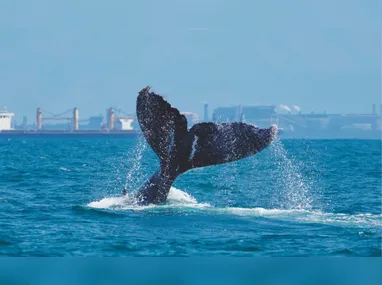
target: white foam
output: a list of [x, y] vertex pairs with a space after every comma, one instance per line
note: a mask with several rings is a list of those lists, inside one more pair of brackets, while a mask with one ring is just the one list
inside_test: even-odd
[[341, 213], [328, 213], [317, 211], [303, 210], [299, 209], [291, 210], [276, 209], [254, 208], [241, 208], [229, 207], [227, 208], [216, 208], [216, 211], [225, 214], [231, 214], [241, 216], [248, 216], [261, 217], [274, 218], [276, 219], [307, 223], [314, 223], [349, 226], [363, 226], [382, 227], [382, 215], [366, 213], [360, 214], [353, 214], [353, 215]]
[[171, 187], [166, 204], [160, 205], [154, 205], [142, 206], [138, 205], [134, 197], [128, 195], [116, 197], [107, 197], [100, 200], [92, 202], [86, 206], [99, 209], [125, 210], [142, 211], [146, 210], [177, 209], [197, 209], [213, 215], [229, 215], [253, 217], [265, 217], [265, 218], [305, 223], [314, 223], [335, 225], [339, 226], [360, 227], [382, 227], [382, 215], [366, 213], [360, 214], [328, 213], [317, 211], [298, 209], [292, 209], [288, 210], [280, 209], [267, 209], [259, 207], [252, 208], [232, 207], [228, 207], [222, 208], [214, 207], [207, 203], [199, 203], [194, 197], [187, 193], [178, 189]]
[[120, 206], [120, 207], [124, 205], [126, 198], [124, 197], [108, 197], [104, 198], [99, 201], [95, 201], [88, 204], [87, 206], [92, 207], [90, 208], [106, 209]]
[[167, 200], [170, 204], [171, 202], [175, 203], [189, 203], [193, 204], [197, 203], [196, 199], [189, 194], [173, 187], [171, 187], [171, 188], [168, 195]]
[[206, 203], [198, 203], [197, 201], [194, 197], [187, 193], [173, 187], [172, 186], [168, 195], [166, 205], [169, 206], [176, 206], [191, 207], [202, 208], [207, 207], [211, 207], [210, 204]]
[[138, 205], [138, 201], [134, 197], [130, 196], [108, 197], [104, 198], [99, 201], [95, 201], [88, 204], [87, 206], [94, 208], [103, 209], [110, 209], [133, 210], [142, 210], [154, 208], [178, 208], [182, 207], [187, 208], [199, 208], [210, 207], [209, 203], [198, 203], [194, 197], [187, 193], [173, 187], [171, 187], [168, 196], [166, 203], [162, 205], [154, 205], [142, 206]]

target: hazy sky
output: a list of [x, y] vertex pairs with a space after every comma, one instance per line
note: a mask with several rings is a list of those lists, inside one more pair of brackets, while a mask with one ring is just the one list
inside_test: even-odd
[[127, 112], [134, 112], [137, 92], [146, 85], [152, 85], [154, 90], [167, 96], [170, 102], [183, 111], [195, 111], [202, 114], [202, 101], [209, 101], [211, 109], [219, 105], [246, 104], [273, 104], [300, 105], [303, 112], [371, 112], [371, 104], [381, 102], [381, 21], [382, 1], [322, 0], [311, 1], [307, 0], [296, 1], [214, 0], [133, 1], [121, 0], [112, 1], [78, 0], [54, 1], [50, 0], [0, 1], [0, 106], [6, 105], [9, 110], [17, 114], [17, 121], [21, 121], [22, 115], [27, 115], [30, 122], [34, 121], [36, 106], [57, 113], [75, 106], [79, 108], [81, 118], [103, 113], [110, 106], [121, 108]]

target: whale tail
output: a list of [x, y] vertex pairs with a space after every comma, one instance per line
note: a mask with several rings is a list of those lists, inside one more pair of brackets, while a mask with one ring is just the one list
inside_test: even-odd
[[137, 101], [137, 116], [142, 131], [147, 141], [151, 147], [159, 157], [162, 165], [169, 165], [177, 167], [179, 172], [182, 173], [192, 168], [201, 167], [231, 162], [247, 157], [256, 153], [268, 146], [277, 134], [277, 127], [273, 126], [265, 129], [261, 129], [251, 125], [239, 122], [218, 124], [210, 122], [195, 124], [189, 131], [187, 127], [187, 119], [175, 108], [165, 101], [163, 97], [150, 91], [150, 87], [147, 87], [140, 91]]
[[277, 134], [277, 130], [275, 126], [265, 129], [260, 129], [246, 123], [228, 123], [218, 124], [210, 122], [197, 124], [188, 130], [186, 117], [164, 100], [162, 96], [150, 91], [150, 87], [146, 87], [138, 93], [136, 113], [141, 129], [148, 143], [159, 157], [161, 168], [145, 185], [146, 190], [141, 190], [143, 200], [147, 199], [156, 202], [165, 200], [172, 183], [177, 176], [193, 168], [221, 164], [236, 161], [255, 154], [268, 146]]

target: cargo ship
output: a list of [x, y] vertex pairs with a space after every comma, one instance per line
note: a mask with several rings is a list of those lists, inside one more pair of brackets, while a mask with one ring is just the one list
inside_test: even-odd
[[78, 130], [74, 131], [54, 130], [0, 130], [0, 138], [14, 138], [18, 137], [23, 138], [23, 137], [34, 138], [87, 138], [104, 138], [108, 137], [119, 138], [134, 138], [140, 135], [140, 131], [132, 130], [115, 130], [111, 131], [103, 130]]

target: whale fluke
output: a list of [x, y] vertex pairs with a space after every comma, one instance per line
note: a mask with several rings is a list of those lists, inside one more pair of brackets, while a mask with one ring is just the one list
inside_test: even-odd
[[266, 129], [259, 129], [252, 125], [239, 122], [218, 124], [210, 122], [212, 123], [200, 123], [193, 126], [190, 130], [188, 135], [193, 142], [192, 150], [189, 162], [192, 168], [198, 167], [202, 167], [236, 161], [252, 155], [260, 151], [270, 144], [277, 133], [277, 128], [273, 127]]
[[252, 155], [267, 147], [278, 133], [275, 126], [265, 129], [260, 129], [252, 125], [241, 123], [227, 123], [219, 124], [210, 122], [196, 124], [188, 131], [187, 124], [187, 119], [175, 108], [165, 101], [163, 97], [150, 91], [150, 86], [140, 91], [137, 100], [137, 117], [143, 133], [148, 143], [158, 156], [160, 160], [160, 167], [157, 171], [141, 188], [138, 192], [138, 197], [141, 204], [160, 203], [165, 202], [170, 188], [176, 177], [190, 169], [226, 163], [236, 161]]

